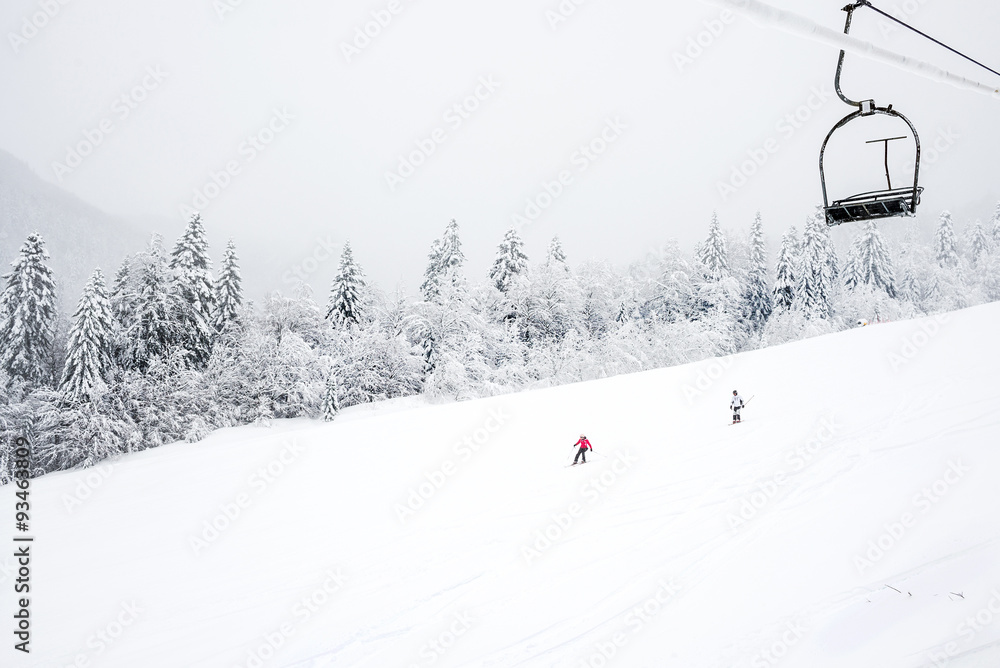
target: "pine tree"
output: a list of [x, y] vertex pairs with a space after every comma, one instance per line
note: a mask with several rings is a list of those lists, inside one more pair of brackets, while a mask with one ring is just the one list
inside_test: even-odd
[[957, 242], [950, 213], [946, 211], [941, 214], [938, 227], [935, 236], [935, 258], [941, 268], [953, 268], [958, 266], [959, 260], [957, 249]]
[[993, 243], [1000, 244], [1000, 204], [999, 202], [991, 222], [991, 235]]
[[987, 235], [981, 222], [977, 220], [969, 234], [969, 250], [973, 263], [978, 264], [983, 255], [989, 252], [991, 244]]
[[62, 377], [61, 389], [68, 400], [74, 402], [88, 399], [93, 389], [108, 380], [111, 367], [111, 348], [113, 328], [113, 319], [110, 302], [102, 272], [97, 268], [87, 283], [75, 314], [69, 337], [67, 356]]
[[12, 271], [3, 277], [6, 286], [0, 296], [0, 369], [6, 372], [9, 381], [22, 378], [30, 386], [38, 386], [46, 382], [51, 376], [47, 367], [53, 341], [53, 331], [56, 313], [55, 298], [55, 286], [51, 269], [45, 263], [49, 256], [41, 236], [36, 233], [28, 236], [12, 266]]
[[187, 304], [172, 287], [162, 238], [154, 233], [146, 250], [136, 255], [130, 266], [129, 273], [132, 286], [126, 295], [119, 294], [116, 280], [113, 308], [121, 326], [123, 348], [121, 361], [127, 367], [145, 371], [154, 360], [166, 358], [173, 348], [183, 344], [185, 339], [184, 321], [179, 319]]
[[567, 263], [567, 259], [560, 240], [556, 235], [550, 242], [547, 252], [546, 266], [551, 267], [557, 267], [569, 271], [569, 267]]
[[428, 258], [428, 265], [425, 271], [425, 278], [420, 288], [425, 301], [439, 301], [442, 287], [447, 282], [453, 287], [461, 289], [462, 283], [461, 268], [466, 258], [462, 252], [458, 226], [457, 222], [453, 219], [446, 228], [442, 238], [433, 242]]
[[836, 282], [840, 274], [840, 265], [838, 256], [830, 234], [830, 228], [826, 223], [826, 218], [824, 213], [822, 207], [817, 207], [817, 211], [814, 215], [814, 221], [818, 230], [822, 233], [822, 238], [826, 260], [828, 281], [827, 286], [828, 294], [833, 294]]
[[128, 342], [124, 334], [126, 323], [134, 321], [133, 312], [135, 304], [135, 295], [133, 290], [132, 259], [126, 255], [115, 275], [109, 297], [111, 313], [113, 320], [111, 348], [111, 356], [114, 363], [123, 368], [128, 366], [127, 354]]
[[761, 216], [758, 211], [751, 227], [749, 239], [749, 266], [745, 288], [745, 298], [749, 320], [758, 327], [762, 326], [770, 316], [773, 310], [773, 301], [768, 285], [768, 276], [766, 248], [764, 242]]
[[345, 245], [341, 258], [339, 270], [334, 279], [326, 315], [337, 328], [347, 327], [361, 324], [363, 305], [363, 293], [366, 286], [361, 268], [354, 260], [349, 240]]
[[230, 239], [225, 250], [219, 275], [215, 285], [215, 309], [213, 317], [213, 325], [216, 332], [221, 332], [229, 326], [237, 322], [239, 317], [239, 309], [243, 301], [240, 270], [234, 242]]
[[422, 361], [421, 366], [421, 372], [422, 376], [425, 380], [434, 370], [436, 366], [437, 350], [437, 343], [433, 332], [429, 327], [425, 327], [420, 335], [420, 344]]
[[844, 273], [844, 285], [852, 291], [860, 285], [870, 285], [885, 292], [890, 297], [895, 298], [897, 293], [895, 275], [891, 259], [876, 224], [870, 220], [862, 233], [855, 238], [850, 251]]
[[443, 252], [443, 245], [441, 239], [435, 239], [432, 243], [430, 251], [428, 255], [428, 265], [425, 271], [424, 280], [420, 287], [420, 290], [424, 300], [430, 302], [436, 301], [440, 294], [441, 288], [441, 268]]
[[183, 328], [184, 347], [191, 353], [191, 360], [198, 366], [205, 365], [211, 353], [212, 335], [212, 314], [215, 307], [215, 299], [208, 246], [203, 223], [199, 214], [195, 213], [191, 218], [182, 237], [178, 240], [172, 252], [169, 267], [174, 273], [174, 281], [177, 292], [181, 299], [181, 312], [177, 315]]
[[852, 291], [859, 285], [864, 284], [861, 273], [860, 265], [863, 252], [862, 247], [864, 232], [855, 237], [848, 253], [842, 274], [842, 278], [846, 287]]
[[704, 266], [708, 277], [717, 281], [728, 276], [730, 272], [729, 267], [726, 240], [719, 223], [717, 215], [713, 212], [710, 224], [708, 237], [705, 243], [698, 248], [698, 258]]
[[829, 288], [832, 284], [830, 273], [830, 259], [827, 235], [822, 222], [814, 216], [807, 221], [803, 236], [801, 266], [795, 292], [795, 306], [808, 316], [827, 317], [831, 311], [831, 296]]
[[792, 226], [783, 236], [777, 260], [775, 272], [775, 280], [773, 291], [775, 308], [789, 309], [794, 301], [798, 279], [798, 260], [800, 251], [796, 227]]
[[322, 408], [324, 421], [330, 422], [334, 420], [340, 409], [338, 395], [339, 390], [335, 374], [331, 373], [327, 380], [324, 395]]
[[515, 278], [527, 272], [527, 257], [523, 250], [523, 243], [515, 228], [511, 228], [505, 235], [502, 242], [499, 246], [496, 259], [490, 271], [489, 276], [498, 290], [506, 293], [510, 288]]

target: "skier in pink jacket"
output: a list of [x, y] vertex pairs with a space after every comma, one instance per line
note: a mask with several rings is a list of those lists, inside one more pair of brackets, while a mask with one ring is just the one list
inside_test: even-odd
[[589, 450], [593, 450], [592, 446], [585, 435], [581, 434], [579, 440], [572, 446], [575, 447], [579, 446], [579, 450], [574, 458], [573, 465], [576, 465], [582, 457], [582, 463], [586, 463], [586, 452]]

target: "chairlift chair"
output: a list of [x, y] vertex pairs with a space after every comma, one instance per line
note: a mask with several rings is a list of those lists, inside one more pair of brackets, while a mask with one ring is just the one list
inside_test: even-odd
[[[918, 133], [908, 118], [893, 109], [891, 104], [886, 107], [878, 107], [873, 100], [853, 101], [843, 94], [840, 82], [846, 52], [841, 50], [835, 77], [835, 88], [840, 99], [857, 110], [840, 120], [828, 134], [821, 147], [819, 158], [819, 165], [826, 221], [828, 226], [834, 226], [839, 224], [901, 216], [914, 216], [923, 190], [918, 184], [920, 156], [920, 143]], [[825, 171], [825, 150], [834, 133], [856, 119], [870, 117], [879, 114], [895, 117], [904, 121], [911, 130], [915, 148], [914, 170], [912, 187], [893, 188], [888, 165], [889, 142], [908, 137], [893, 137], [872, 140], [866, 143], [883, 142], [885, 151], [886, 189], [864, 192], [830, 202], [828, 195]], [[849, 34], [854, 10], [861, 6], [871, 6], [862, 0], [844, 8], [847, 18], [844, 33]]]

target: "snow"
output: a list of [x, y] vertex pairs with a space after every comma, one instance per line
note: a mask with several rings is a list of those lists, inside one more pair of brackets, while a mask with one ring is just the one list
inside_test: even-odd
[[[198, 443], [177, 443], [129, 456], [104, 467], [49, 475], [33, 483], [33, 652], [26, 657], [4, 647], [4, 666], [296, 666], [748, 667], [994, 667], [1000, 664], [1000, 563], [998, 411], [992, 386], [998, 365], [993, 350], [1000, 304], [930, 318], [872, 326], [701, 363], [468, 402], [435, 405], [416, 398], [346, 409], [331, 424], [301, 419], [219, 431]], [[597, 449], [588, 465], [566, 468], [582, 430]], [[728, 403], [733, 388], [749, 399], [744, 424], [730, 427]], [[235, 519], [196, 551], [191, 540], [228, 511]], [[401, 522], [399, 510], [422, 484], [428, 498]], [[10, 592], [12, 559], [0, 557], [0, 587]], [[2, 508], [13, 508], [13, 488], [0, 489]], [[5, 594], [0, 611], [10, 624], [13, 598]], [[881, 540], [884, 554], [867, 552]], [[546, 546], [537, 532], [555, 537]]]

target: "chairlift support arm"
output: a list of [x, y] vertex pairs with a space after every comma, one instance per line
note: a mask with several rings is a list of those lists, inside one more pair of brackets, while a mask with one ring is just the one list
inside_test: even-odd
[[[825, 151], [832, 135], [838, 130], [855, 119], [880, 114], [895, 117], [904, 121], [911, 130], [915, 144], [914, 178], [910, 200], [908, 204], [909, 211], [915, 211], [919, 201], [920, 189], [918, 188], [921, 147], [918, 133], [910, 120], [890, 106], [878, 108], [873, 99], [856, 101], [849, 98], [842, 92], [841, 81], [846, 52], [841, 49], [835, 76], [835, 87], [838, 97], [848, 105], [858, 109], [840, 120], [827, 135], [822, 145], [819, 157], [819, 166], [825, 211], [830, 207], [825, 175]], [[854, 10], [863, 6], [875, 9], [867, 0], [860, 0], [843, 8], [847, 15], [844, 34], [849, 34], [852, 23]], [[892, 191], [888, 170], [888, 140], [874, 140], [885, 141], [886, 151], [885, 159], [886, 175], [890, 191]]]

